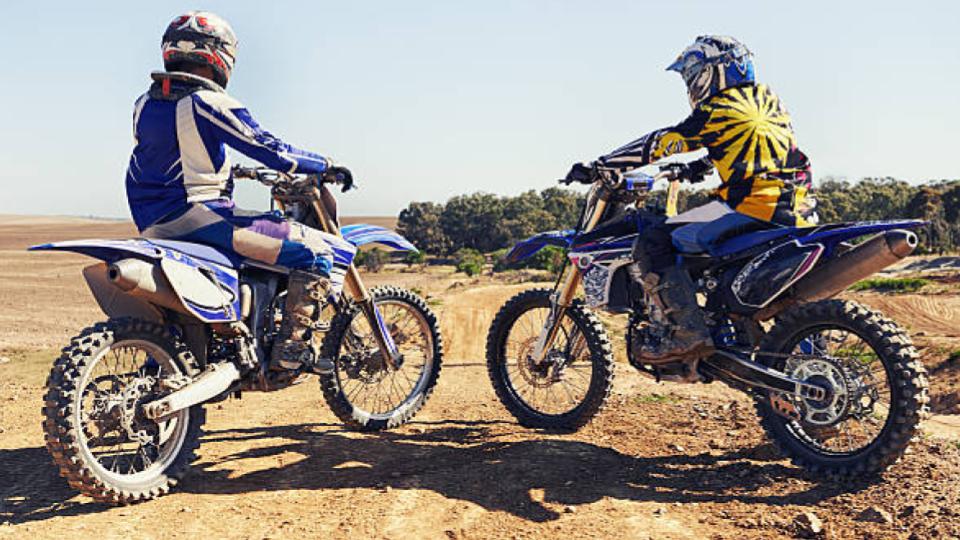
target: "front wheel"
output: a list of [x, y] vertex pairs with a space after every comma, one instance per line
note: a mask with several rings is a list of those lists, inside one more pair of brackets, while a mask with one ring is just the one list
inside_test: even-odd
[[165, 382], [195, 374], [198, 370], [193, 355], [164, 327], [155, 323], [131, 319], [113, 319], [88, 328], [72, 340], [55, 363], [47, 381], [43, 425], [47, 448], [63, 476], [72, 487], [101, 502], [127, 504], [153, 499], [168, 492], [187, 471], [199, 442], [205, 411], [200, 405], [179, 411], [157, 423], [143, 416], [141, 405], [167, 394]]
[[533, 354], [540, 334], [551, 311], [551, 289], [532, 289], [514, 296], [498, 312], [488, 333], [486, 356], [489, 377], [499, 399], [521, 425], [540, 429], [576, 430], [590, 421], [603, 407], [611, 391], [614, 361], [609, 340], [601, 322], [578, 300], [565, 310], [556, 339], [541, 361], [535, 361]]
[[763, 428], [780, 449], [798, 465], [816, 474], [837, 477], [859, 477], [882, 472], [902, 456], [928, 413], [926, 371], [906, 332], [889, 319], [856, 303], [838, 300], [827, 300], [795, 307], [783, 313], [761, 343], [759, 356], [765, 364], [790, 376], [827, 389], [826, 396], [821, 400], [786, 398], [797, 411], [792, 419], [775, 413], [768, 399], [757, 399], [757, 407]]
[[335, 369], [332, 374], [321, 376], [321, 386], [325, 400], [340, 420], [355, 428], [366, 431], [375, 431], [399, 426], [410, 420], [424, 405], [435, 387], [440, 373], [443, 348], [436, 317], [422, 298], [408, 290], [390, 286], [373, 288], [370, 293], [388, 329], [402, 356], [402, 362], [397, 369], [389, 367], [380, 352], [371, 325], [357, 305], [337, 313], [331, 321], [331, 326], [323, 341], [322, 356], [335, 360]]

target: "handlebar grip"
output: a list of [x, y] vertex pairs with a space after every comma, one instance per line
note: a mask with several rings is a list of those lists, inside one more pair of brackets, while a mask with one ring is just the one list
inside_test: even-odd
[[236, 178], [242, 178], [255, 179], [258, 177], [257, 170], [253, 168], [243, 167], [236, 164], [231, 170], [232, 176]]

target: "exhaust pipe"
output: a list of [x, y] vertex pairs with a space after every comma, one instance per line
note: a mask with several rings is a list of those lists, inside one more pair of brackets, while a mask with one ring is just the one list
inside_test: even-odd
[[139, 259], [130, 258], [120, 260], [110, 265], [107, 269], [107, 276], [109, 281], [125, 293], [130, 295], [184, 314], [190, 314], [175, 292], [159, 266]]
[[797, 303], [813, 302], [834, 296], [844, 290], [853, 283], [870, 276], [910, 255], [918, 245], [918, 236], [910, 231], [898, 229], [878, 234], [861, 244], [815, 269], [795, 286], [793, 296], [772, 305], [756, 313], [753, 318], [759, 321], [769, 319], [790, 305]]
[[202, 373], [185, 386], [158, 400], [143, 405], [143, 412], [149, 419], [158, 420], [182, 410], [204, 402], [217, 396], [229, 389], [234, 382], [240, 379], [240, 372], [232, 362], [221, 362], [210, 366]]

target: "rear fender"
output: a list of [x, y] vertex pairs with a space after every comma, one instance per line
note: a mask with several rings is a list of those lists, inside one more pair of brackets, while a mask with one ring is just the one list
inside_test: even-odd
[[843, 242], [867, 235], [898, 229], [913, 229], [925, 226], [928, 222], [921, 220], [896, 220], [894, 221], [881, 221], [865, 222], [843, 223], [813, 228], [810, 233], [797, 238], [800, 244], [804, 245], [823, 244], [826, 249], [825, 257], [831, 256], [835, 248]]
[[[188, 312], [203, 322], [215, 323], [239, 321], [240, 311], [239, 277], [236, 270], [198, 259], [171, 248], [155, 244], [146, 239], [129, 239], [125, 240], [81, 240], [52, 243], [30, 247], [31, 251], [51, 250], [76, 252], [102, 260], [108, 265], [123, 259], [136, 258], [161, 267], [164, 275]], [[100, 265], [86, 268], [84, 273], [94, 295], [104, 312], [110, 315], [124, 311], [150, 315], [143, 308], [144, 300], [137, 298], [132, 301], [121, 301], [118, 296], [107, 292], [106, 286], [113, 287], [120, 295], [131, 296], [103, 279], [90, 277]], [[146, 304], [156, 310], [152, 304]]]
[[418, 249], [408, 240], [401, 235], [389, 229], [375, 225], [365, 224], [354, 224], [341, 227], [341, 233], [345, 240], [357, 247], [369, 244], [380, 244], [398, 251], [405, 251], [418, 252]]
[[518, 243], [506, 254], [505, 261], [509, 264], [513, 264], [524, 260], [530, 257], [548, 245], [558, 246], [566, 249], [570, 246], [575, 235], [575, 231], [571, 230], [564, 230], [562, 231], [551, 231], [540, 233]]
[[93, 239], [50, 243], [33, 246], [27, 249], [31, 251], [66, 251], [80, 253], [110, 263], [126, 258], [132, 257], [147, 260], [155, 260], [164, 256], [163, 248], [144, 239], [109, 240]]

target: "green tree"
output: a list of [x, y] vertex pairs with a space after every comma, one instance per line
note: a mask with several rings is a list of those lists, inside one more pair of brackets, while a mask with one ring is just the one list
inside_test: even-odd
[[553, 228], [564, 229], [572, 229], [579, 218], [582, 206], [584, 202], [584, 197], [572, 190], [555, 187], [551, 187], [541, 191], [540, 195], [543, 201], [543, 209], [554, 218], [554, 223]]
[[440, 224], [440, 217], [444, 207], [440, 204], [431, 202], [412, 202], [399, 214], [397, 228], [398, 232], [419, 248], [434, 253], [448, 254], [450, 243]]
[[454, 252], [465, 247], [475, 249], [482, 252], [488, 252], [505, 246], [508, 240], [502, 221], [503, 217], [503, 203], [500, 197], [485, 192], [453, 197], [446, 203], [440, 217], [440, 223], [444, 233], [451, 242], [446, 253]]

